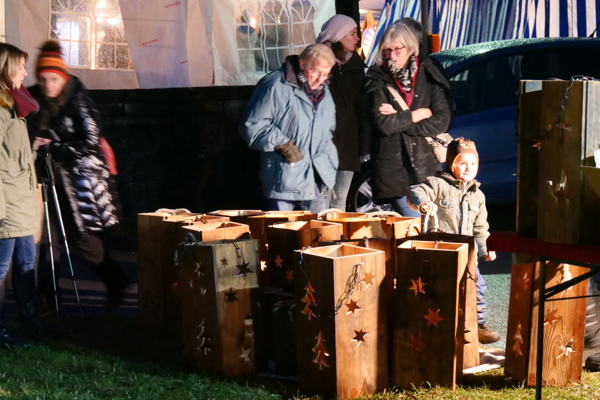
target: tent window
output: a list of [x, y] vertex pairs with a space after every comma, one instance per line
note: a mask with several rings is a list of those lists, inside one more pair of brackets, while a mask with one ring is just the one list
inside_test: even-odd
[[242, 72], [263, 75], [279, 68], [289, 54], [298, 54], [309, 44], [314, 43], [315, 39], [313, 19], [315, 10], [310, 0], [237, 0], [235, 21], [237, 49]]
[[113, 69], [122, 70], [134, 69], [125, 36], [124, 27], [118, 0], [50, 0], [51, 19], [49, 38], [60, 41], [67, 64], [72, 67], [109, 70]]

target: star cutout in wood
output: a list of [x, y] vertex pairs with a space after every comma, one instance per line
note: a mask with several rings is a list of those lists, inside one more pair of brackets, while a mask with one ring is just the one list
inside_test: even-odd
[[409, 288], [409, 290], [413, 290], [415, 292], [415, 296], [417, 296], [419, 292], [420, 293], [426, 294], [425, 293], [424, 287], [428, 284], [421, 281], [421, 277], [419, 277], [417, 281], [411, 279], [412, 284]]
[[360, 346], [361, 342], [365, 343], [365, 339], [363, 338], [369, 333], [362, 330], [364, 329], [362, 329], [359, 331], [354, 330], [355, 334], [355, 336], [352, 340], [352, 341], [356, 341], [358, 342], [357, 345]]
[[281, 255], [277, 255], [275, 259], [274, 260], [275, 263], [278, 268], [281, 268], [282, 266], [283, 259], [279, 256]]
[[426, 343], [422, 340], [422, 336], [414, 337], [411, 334], [411, 342], [408, 343], [409, 347], [410, 346], [416, 351], [423, 353], [423, 347], [424, 347]]
[[373, 284], [372, 280], [377, 277], [375, 276], [377, 275], [371, 274], [365, 271], [363, 279], [360, 281], [365, 283], [368, 288], [368, 285], [373, 285]]
[[439, 328], [438, 323], [441, 321], [445, 319], [439, 315], [440, 309], [434, 312], [432, 309], [429, 309], [429, 314], [423, 317], [428, 320], [427, 326], [434, 325]]
[[204, 274], [201, 271], [201, 267], [202, 263], [200, 262], [196, 262], [196, 267], [194, 270], [197, 274], [199, 280]]
[[237, 294], [237, 293], [233, 287], [231, 287], [228, 292], [224, 292], [226, 296], [227, 297], [226, 302], [229, 302], [234, 303], [235, 301], [239, 301], [236, 296]]
[[347, 314], [353, 313], [354, 314], [356, 310], [360, 310], [362, 308], [358, 306], [357, 301], [355, 301], [351, 299], [349, 303], [345, 304], [348, 308]]
[[244, 349], [242, 346], [242, 353], [239, 357], [244, 359], [244, 362], [249, 362], [250, 360], [249, 353], [250, 355], [251, 348], [247, 349]]
[[555, 315], [558, 310], [557, 308], [546, 313], [544, 320], [544, 325], [549, 324], [554, 328], [556, 322], [563, 318]]
[[206, 288], [202, 288], [202, 286], [199, 290], [199, 293], [203, 296], [205, 296], [207, 290]]
[[228, 264], [228, 259], [224, 257], [224, 259], [223, 257], [220, 261], [222, 266], [227, 266]]
[[515, 333], [512, 337], [513, 340], [515, 340], [514, 344], [511, 351], [515, 352], [517, 357], [522, 356], [523, 356], [523, 353], [521, 349], [521, 345], [523, 344], [522, 331], [522, 327], [520, 323], [519, 321], [517, 329]]
[[238, 268], [240, 272], [239, 271], [238, 277], [240, 277], [243, 275], [245, 278], [246, 273], [251, 273], [255, 272], [253, 271], [249, 268], [250, 263], [242, 263], [238, 265], [235, 266]]
[[293, 270], [290, 270], [286, 271], [286, 278], [290, 283], [293, 279], [294, 280], [293, 274]]

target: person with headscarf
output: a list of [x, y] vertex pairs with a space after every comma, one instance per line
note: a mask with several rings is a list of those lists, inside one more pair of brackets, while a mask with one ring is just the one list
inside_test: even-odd
[[328, 85], [335, 103], [336, 121], [336, 127], [333, 139], [338, 151], [339, 165], [331, 201], [329, 207], [345, 211], [348, 194], [354, 173], [361, 171], [360, 157], [369, 153], [369, 127], [366, 117], [364, 89], [366, 65], [356, 51], [356, 47], [359, 41], [357, 23], [351, 18], [345, 15], [339, 14], [334, 16], [324, 23], [321, 31], [316, 41], [324, 44], [331, 48], [336, 58], [336, 62], [332, 69]]

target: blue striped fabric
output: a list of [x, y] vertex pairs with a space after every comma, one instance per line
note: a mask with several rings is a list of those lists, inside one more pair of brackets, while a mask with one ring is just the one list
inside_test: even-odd
[[[440, 34], [442, 50], [471, 44], [505, 39], [547, 37], [587, 37], [593, 32], [600, 21], [600, 0], [429, 0], [429, 18], [433, 33]], [[371, 52], [367, 58], [367, 66], [374, 63], [378, 44], [385, 29], [396, 20], [403, 17], [412, 17], [420, 20], [420, 0], [387, 0], [377, 28], [376, 36]], [[549, 5], [548, 13], [546, 9], [546, 1]]]

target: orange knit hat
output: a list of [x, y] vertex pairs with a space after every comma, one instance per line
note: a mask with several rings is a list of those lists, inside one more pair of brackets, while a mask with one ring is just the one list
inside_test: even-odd
[[41, 53], [39, 54], [36, 66], [36, 76], [39, 78], [40, 73], [45, 72], [52, 72], [60, 75], [67, 80], [69, 79], [68, 69], [62, 57], [62, 51], [59, 42], [51, 40], [44, 43], [40, 49]]

